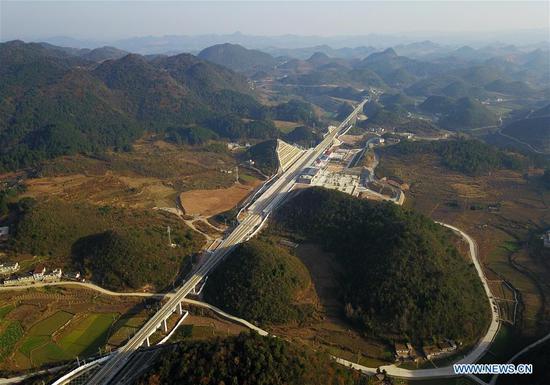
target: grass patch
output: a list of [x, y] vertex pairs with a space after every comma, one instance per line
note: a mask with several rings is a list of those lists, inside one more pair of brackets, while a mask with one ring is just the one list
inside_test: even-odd
[[521, 247], [517, 242], [513, 241], [505, 241], [500, 247], [509, 252], [512, 253], [518, 252], [521, 248]]
[[1, 320], [15, 308], [15, 305], [5, 305], [7, 306], [0, 307], [0, 320]]
[[39, 322], [30, 329], [29, 336], [50, 336], [57, 330], [68, 322], [73, 316], [73, 314], [63, 311], [59, 311], [51, 316]]
[[47, 363], [65, 361], [69, 360], [74, 357], [68, 354], [53, 342], [50, 342], [45, 345], [38, 348], [32, 351], [31, 358], [34, 365], [39, 366], [43, 365]]
[[50, 337], [43, 335], [37, 335], [33, 336], [29, 336], [25, 338], [19, 349], [22, 354], [29, 358], [31, 358], [32, 351], [41, 346], [46, 344], [46, 343], [50, 342]]
[[110, 328], [118, 314], [116, 313], [98, 313], [89, 315], [76, 325], [69, 330], [58, 342], [59, 347], [69, 355], [73, 357], [79, 355], [89, 355], [95, 353], [99, 347], [103, 346], [106, 342]]
[[116, 321], [112, 328], [113, 331], [109, 338], [108, 344], [117, 346], [121, 344], [129, 338], [146, 322], [147, 318], [143, 315], [125, 315]]
[[9, 323], [0, 336], [0, 361], [2, 361], [9, 356], [17, 343], [23, 335], [23, 330], [21, 325], [19, 321], [15, 321]]

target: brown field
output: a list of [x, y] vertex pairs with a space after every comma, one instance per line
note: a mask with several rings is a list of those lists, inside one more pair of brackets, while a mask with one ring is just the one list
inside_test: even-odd
[[200, 216], [212, 216], [225, 211], [229, 210], [234, 207], [248, 195], [261, 181], [255, 180], [250, 183], [244, 184], [236, 184], [228, 188], [212, 190], [197, 190], [187, 191], [180, 194], [180, 202], [187, 215]]
[[[455, 225], [463, 229], [477, 241], [487, 277], [493, 281], [490, 287], [497, 297], [502, 298], [500, 305], [504, 317], [513, 319], [513, 308], [510, 301], [513, 297], [513, 291], [505, 285], [504, 280], [520, 293], [520, 303], [514, 324], [514, 338], [525, 341], [550, 331], [550, 265], [530, 255], [529, 242], [538, 242], [537, 237], [550, 223], [550, 193], [542, 189], [538, 180], [539, 170], [531, 170], [527, 178], [519, 172], [507, 170], [494, 171], [488, 175], [475, 177], [446, 169], [433, 156], [405, 156], [397, 158], [382, 152], [380, 165], [377, 174], [389, 176], [398, 176], [412, 187], [406, 194], [405, 206], [413, 208], [435, 219]], [[488, 208], [497, 204], [501, 206]]]
[[[234, 177], [222, 171], [234, 168], [237, 163], [231, 154], [218, 148], [180, 146], [156, 140], [142, 140], [135, 145], [133, 151], [128, 153], [109, 153], [100, 158], [92, 158], [79, 155], [61, 157], [46, 163], [39, 171], [39, 178], [26, 178], [27, 192], [23, 195], [38, 198], [45, 198], [53, 196], [72, 201], [85, 201], [101, 205], [111, 205], [146, 208], [157, 207], [174, 207], [178, 192], [197, 189], [214, 189], [230, 187], [233, 183]], [[248, 174], [243, 174], [243, 179], [248, 178]]]
[[282, 132], [285, 133], [291, 132], [292, 130], [300, 125], [299, 123], [287, 121], [279, 120], [275, 120], [273, 121], [277, 129]]
[[30, 179], [26, 181], [27, 190], [22, 196], [26, 196], [40, 199], [55, 196], [62, 199], [72, 201], [85, 201], [100, 205], [113, 205], [138, 208], [157, 207], [168, 207], [173, 206], [177, 193], [174, 188], [165, 184], [161, 179], [149, 177], [131, 177], [108, 174], [101, 176], [89, 176], [78, 174], [65, 176]]
[[347, 144], [354, 145], [362, 141], [364, 137], [364, 135], [344, 135], [339, 137], [340, 141]]

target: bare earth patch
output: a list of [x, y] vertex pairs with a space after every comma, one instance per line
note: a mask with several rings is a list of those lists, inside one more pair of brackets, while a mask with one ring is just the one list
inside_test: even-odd
[[211, 216], [229, 210], [234, 207], [250, 193], [260, 182], [258, 179], [248, 184], [236, 184], [228, 188], [211, 190], [193, 190], [184, 192], [180, 194], [180, 202], [184, 209], [187, 215], [198, 216]]

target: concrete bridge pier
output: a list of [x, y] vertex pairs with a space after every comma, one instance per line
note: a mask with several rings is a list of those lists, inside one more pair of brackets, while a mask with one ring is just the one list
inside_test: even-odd
[[163, 320], [164, 332], [166, 333], [168, 329], [167, 328], [167, 323], [166, 319]]

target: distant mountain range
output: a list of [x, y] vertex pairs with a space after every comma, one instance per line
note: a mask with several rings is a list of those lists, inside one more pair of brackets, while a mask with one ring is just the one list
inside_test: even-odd
[[[548, 46], [549, 40], [546, 30], [528, 30], [508, 32], [502, 31], [488, 32], [481, 35], [477, 33], [448, 33], [428, 32], [410, 33], [398, 35], [382, 34], [372, 34], [349, 36], [310, 36], [290, 35], [268, 36], [249, 35], [238, 32], [222, 35], [211, 34], [203, 35], [177, 35], [132, 37], [124, 39], [104, 41], [81, 40], [63, 36], [45, 38], [39, 39], [55, 45], [85, 48], [96, 48], [104, 46], [114, 46], [127, 51], [144, 54], [171, 54], [183, 52], [197, 53], [201, 50], [210, 46], [225, 43], [239, 44], [252, 49], [260, 49], [277, 56], [288, 55], [269, 51], [273, 49], [294, 49], [327, 45], [335, 49], [362, 47], [374, 47], [381, 49], [392, 46], [400, 47], [399, 54], [408, 56], [412, 56], [412, 51], [406, 51], [405, 45], [422, 43], [428, 41], [446, 49], [455, 49], [465, 45], [475, 48], [490, 46], [504, 46], [512, 44], [533, 46], [539, 42], [544, 42], [535, 48]], [[290, 55], [294, 57], [304, 59], [313, 52], [300, 56]], [[499, 43], [503, 41], [509, 42], [506, 44]], [[318, 48], [313, 51], [324, 51]], [[424, 51], [426, 47], [418, 47]]]
[[[13, 41], [0, 44], [0, 164], [0, 168], [13, 169], [33, 164], [42, 159], [78, 152], [96, 152], [108, 147], [125, 148], [145, 130], [160, 131], [173, 130], [199, 123], [222, 136], [246, 136], [241, 125], [219, 127], [216, 117], [233, 113], [243, 117], [257, 118], [263, 107], [255, 100], [247, 78], [226, 68], [203, 60], [189, 54], [170, 56], [145, 57], [110, 48], [87, 50], [67, 49], [50, 45]], [[255, 126], [253, 135], [261, 135], [261, 131]]]
[[[337, 49], [321, 46], [306, 59], [272, 56], [265, 52], [235, 44], [218, 44], [202, 50], [197, 57], [190, 54], [144, 56], [109, 46], [92, 49], [59, 47], [48, 43], [28, 43], [14, 41], [0, 44], [0, 168], [11, 170], [34, 164], [43, 159], [76, 152], [93, 153], [111, 147], [124, 150], [145, 131], [163, 132], [179, 142], [198, 143], [214, 138], [274, 138], [278, 133], [269, 117], [285, 120], [277, 109], [260, 105], [254, 86], [268, 80], [292, 97], [296, 96], [336, 114], [345, 100], [360, 100], [373, 86], [389, 95], [402, 95], [386, 105], [377, 120], [389, 125], [408, 119], [420, 104], [420, 111], [437, 115], [441, 126], [450, 129], [465, 129], [496, 125], [498, 118], [486, 105], [497, 100], [514, 100], [521, 108], [539, 104], [550, 99], [550, 50], [543, 48], [528, 50], [510, 45], [479, 49], [468, 47], [452, 50], [449, 56], [430, 57], [439, 49], [437, 44], [427, 41], [371, 52], [373, 48]], [[415, 58], [398, 54], [409, 50], [424, 52], [425, 56]], [[366, 57], [333, 57], [330, 52], [342, 55], [365, 53]], [[437, 96], [442, 103], [433, 103]]]

